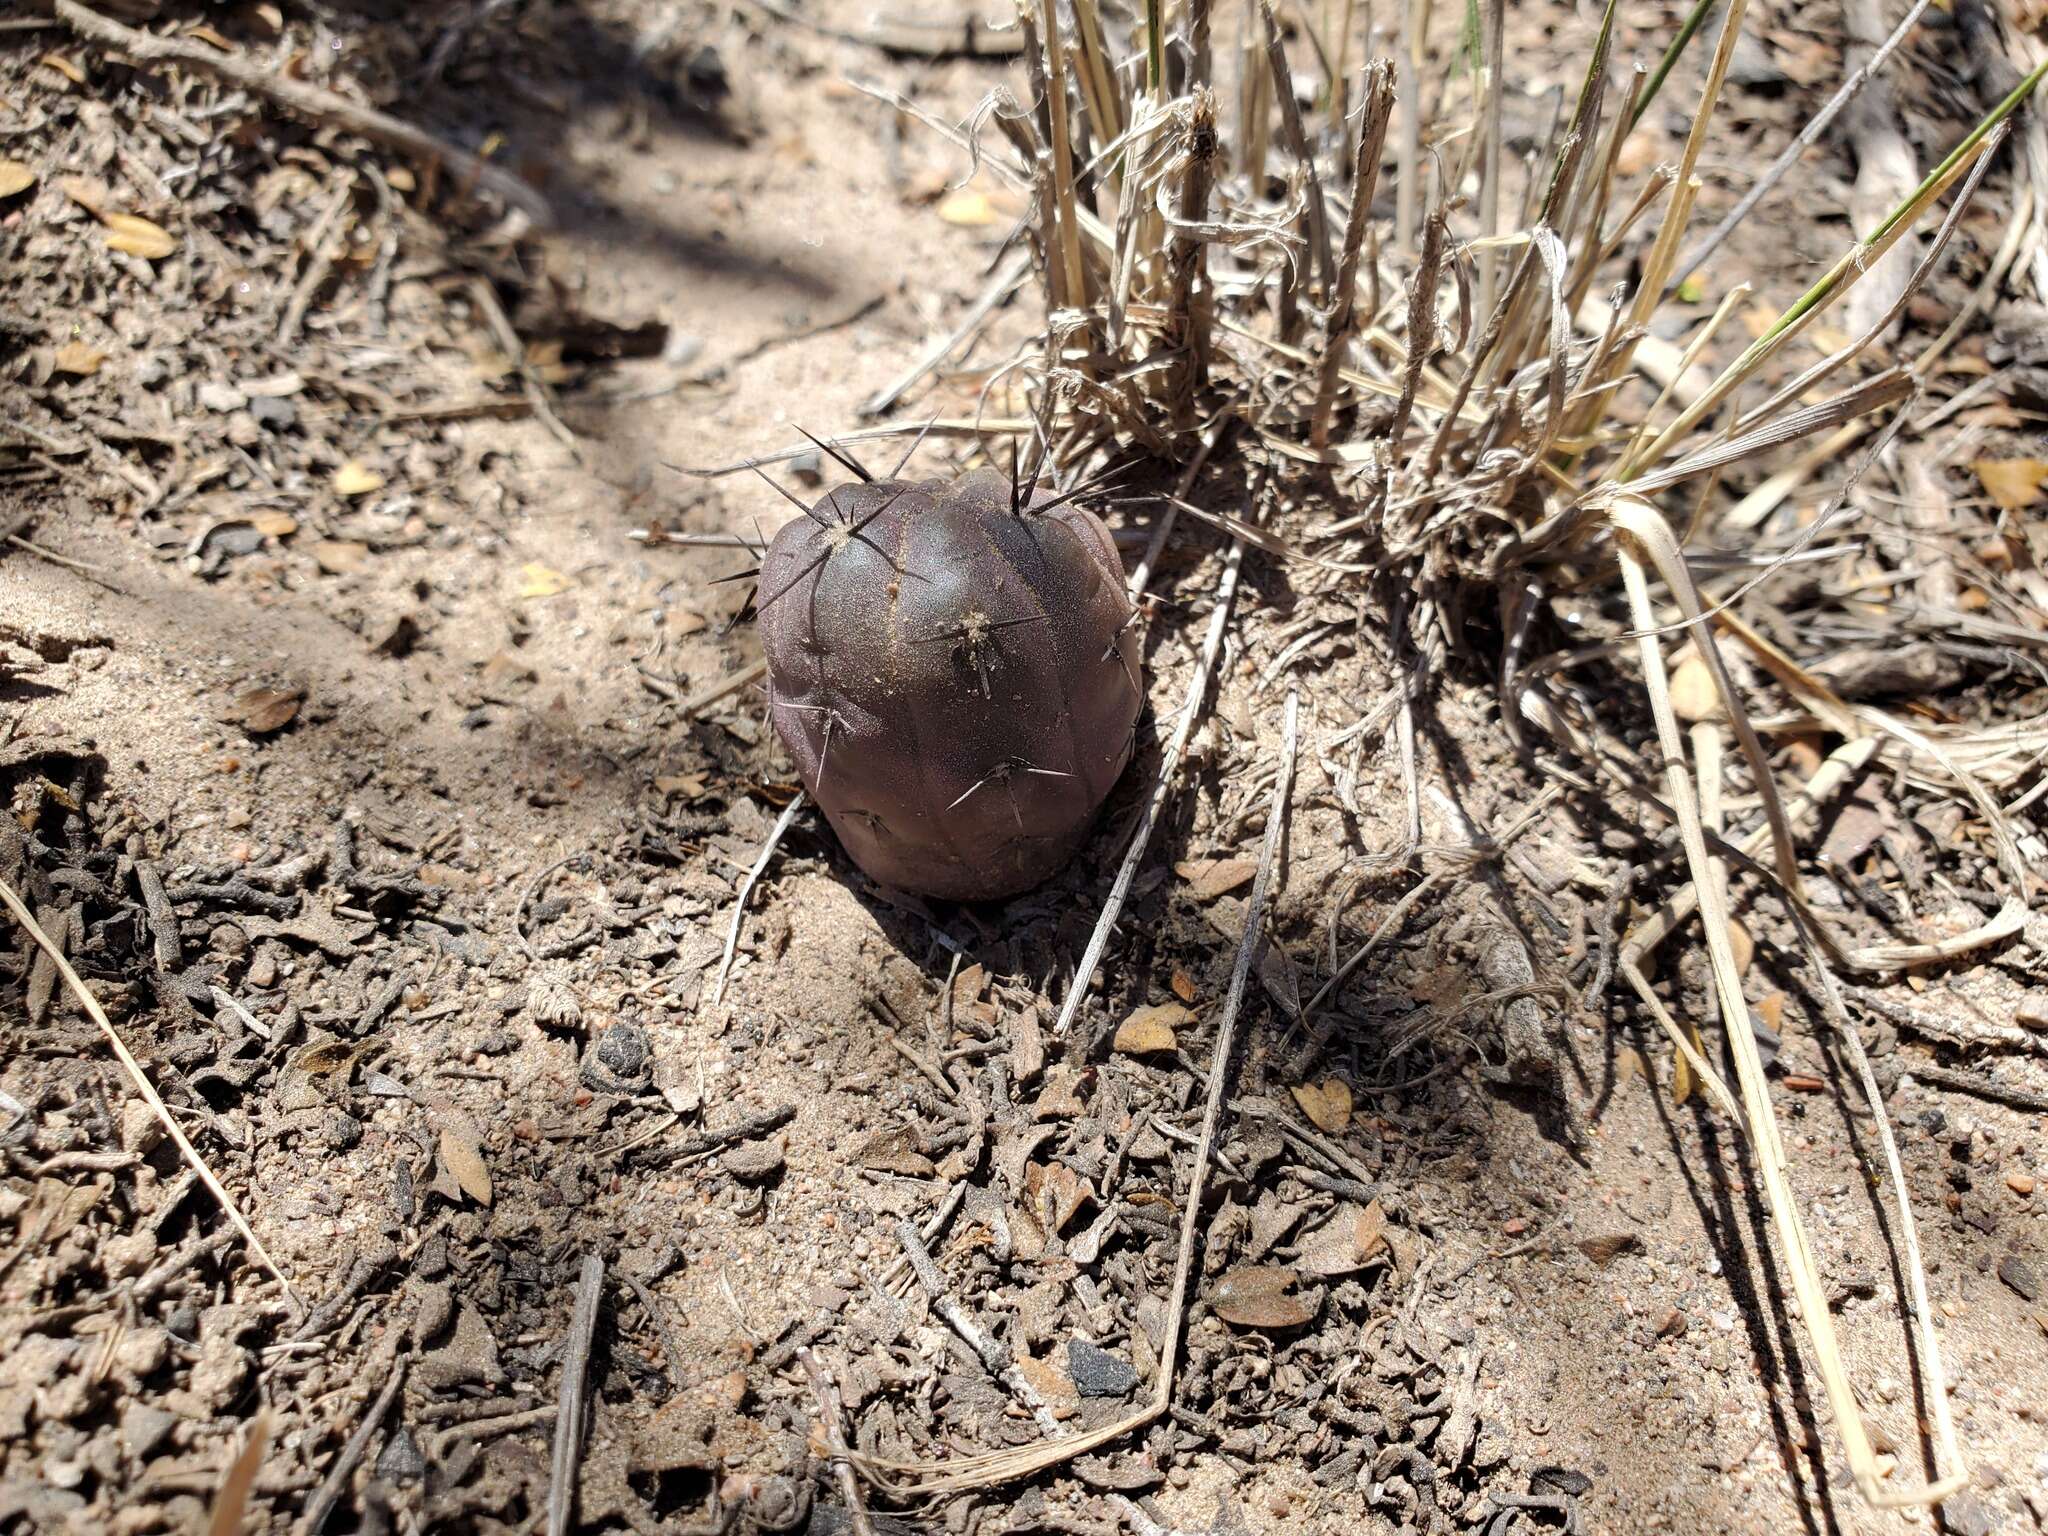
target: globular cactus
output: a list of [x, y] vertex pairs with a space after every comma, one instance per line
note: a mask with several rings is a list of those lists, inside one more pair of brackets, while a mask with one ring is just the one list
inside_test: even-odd
[[929, 896], [970, 900], [1006, 897], [1043, 881], [1071, 856], [1131, 754], [1142, 694], [1123, 572], [1110, 533], [1093, 514], [1042, 491], [1017, 502], [1005, 477], [986, 469], [949, 482], [865, 482], [836, 488], [778, 533], [762, 561], [757, 601], [769, 672], [771, 717], [805, 784], [855, 861], [878, 882]]

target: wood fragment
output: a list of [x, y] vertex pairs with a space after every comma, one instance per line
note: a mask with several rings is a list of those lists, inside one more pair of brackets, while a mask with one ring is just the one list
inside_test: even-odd
[[410, 1364], [410, 1356], [401, 1354], [394, 1361], [383, 1387], [363, 1415], [331, 1466], [298, 1525], [296, 1536], [318, 1536], [338, 1504], [356, 1467], [363, 1461], [372, 1440], [403, 1386]]
[[141, 1095], [195, 1174], [211, 1193], [258, 1260], [278, 1283], [294, 1313], [303, 1313], [303, 1305], [286, 1276], [252, 1229], [241, 1208], [197, 1151], [107, 1017], [101, 1005], [37, 921], [10, 884], [0, 878], [0, 898], [36, 944], [53, 959], [62, 978], [100, 1030]]
[[713, 1008], [722, 1004], [728, 979], [734, 962], [748, 900], [788, 828], [807, 803], [807, 795], [800, 790], [782, 811], [747, 874], [735, 899], [732, 917], [711, 1002]]
[[588, 1366], [601, 1300], [605, 1266], [601, 1256], [586, 1253], [581, 1264], [563, 1359], [560, 1397], [556, 1414], [546, 1512], [546, 1536], [568, 1536], [576, 1499], [583, 1436], [586, 1425], [586, 1394]]
[[810, 1379], [819, 1409], [821, 1429], [830, 1454], [830, 1463], [847, 1508], [848, 1517], [855, 1536], [874, 1536], [873, 1526], [852, 1467], [844, 1428], [840, 1394], [835, 1383], [810, 1349], [806, 1347], [797, 1349], [795, 1357]]
[[516, 176], [405, 121], [300, 80], [282, 68], [265, 67], [182, 38], [155, 35], [128, 28], [73, 0], [52, 0], [55, 16], [78, 35], [121, 51], [131, 59], [144, 64], [173, 63], [215, 77], [275, 103], [318, 124], [335, 125], [369, 140], [448, 168], [458, 182], [484, 190], [544, 229], [555, 223], [551, 206], [539, 192]]
[[[934, 1464], [901, 1463], [863, 1456], [858, 1464], [870, 1476], [900, 1491], [934, 1495], [1005, 1483], [1063, 1463], [1153, 1423], [1171, 1410], [1207, 1177], [1226, 1101], [1239, 1010], [1262, 935], [1262, 925], [1276, 857], [1285, 832], [1297, 750], [1298, 690], [1290, 689], [1284, 717], [1280, 767], [1275, 779], [1258, 871], [1248, 900], [1228, 992], [1218, 1019], [1201, 1127], [1182, 1205], [1181, 1228], [1155, 1392], [1149, 1403], [1099, 1428], [1058, 1440]], [[891, 1474], [910, 1474], [907, 1483]]]

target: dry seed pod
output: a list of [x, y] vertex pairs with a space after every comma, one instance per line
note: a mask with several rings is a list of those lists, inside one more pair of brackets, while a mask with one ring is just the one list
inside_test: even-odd
[[757, 599], [769, 673], [771, 718], [808, 789], [857, 863], [879, 882], [924, 895], [971, 900], [1001, 898], [1042, 882], [1072, 854], [1131, 754], [1142, 694], [1127, 626], [1133, 615], [1113, 540], [1095, 515], [1042, 493], [1015, 507], [1009, 480], [982, 470], [950, 482], [872, 482], [839, 487], [779, 532], [763, 560]]

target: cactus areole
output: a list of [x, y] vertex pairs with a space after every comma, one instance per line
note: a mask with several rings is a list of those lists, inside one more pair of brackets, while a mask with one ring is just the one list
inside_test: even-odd
[[1129, 623], [1134, 614], [1113, 540], [1096, 516], [1042, 491], [1014, 506], [1010, 481], [989, 470], [950, 481], [858, 483], [837, 488], [778, 532], [762, 562], [757, 602], [769, 673], [771, 717], [805, 784], [856, 863], [878, 882], [915, 893], [964, 901], [1004, 898], [1042, 882], [1071, 856], [1130, 757], [1143, 696]]

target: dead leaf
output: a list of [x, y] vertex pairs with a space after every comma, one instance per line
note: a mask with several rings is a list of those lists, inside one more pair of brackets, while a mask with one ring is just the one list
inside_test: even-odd
[[1244, 858], [1183, 860], [1175, 865], [1175, 872], [1189, 883], [1191, 895], [1197, 900], [1208, 900], [1230, 891], [1252, 879], [1256, 873], [1258, 861]]
[[237, 51], [232, 43], [213, 27], [203, 24], [193, 24], [186, 28], [186, 35], [199, 39], [210, 44], [225, 53], [233, 53]]
[[1352, 1205], [1341, 1207], [1336, 1217], [1301, 1244], [1300, 1267], [1311, 1276], [1326, 1277], [1352, 1273], [1382, 1257], [1392, 1260], [1385, 1237], [1386, 1217], [1377, 1198], [1362, 1208]]
[[1670, 676], [1669, 691], [1673, 711], [1680, 719], [1692, 723], [1717, 718], [1721, 712], [1721, 698], [1711, 670], [1697, 653], [1687, 655]]
[[39, 64], [62, 75], [76, 85], [85, 85], [86, 77], [82, 69], [72, 60], [59, 54], [52, 52], [46, 54], [39, 60]]
[[1270, 1329], [1298, 1327], [1312, 1320], [1318, 1311], [1320, 1298], [1288, 1294], [1299, 1278], [1294, 1270], [1279, 1266], [1240, 1266], [1225, 1274], [1216, 1286], [1211, 1303], [1213, 1311], [1226, 1322], [1237, 1326]]
[[97, 217], [101, 217], [108, 192], [106, 185], [92, 178], [74, 175], [61, 178], [57, 184], [69, 199]]
[[269, 537], [284, 538], [297, 531], [298, 522], [292, 514], [278, 510], [260, 510], [250, 513], [249, 521], [259, 532]]
[[1597, 1235], [1578, 1240], [1577, 1245], [1581, 1252], [1598, 1264], [1604, 1267], [1623, 1252], [1631, 1251], [1637, 1247], [1639, 1240], [1636, 1233], [1629, 1231], [1618, 1231], [1612, 1233]]
[[34, 186], [38, 178], [35, 172], [25, 163], [0, 157], [0, 198], [12, 197]]
[[450, 1122], [443, 1127], [439, 1143], [440, 1160], [468, 1196], [480, 1205], [489, 1206], [492, 1201], [492, 1184], [475, 1132], [468, 1126]]
[[551, 597], [567, 590], [571, 583], [568, 577], [540, 562], [527, 562], [521, 566], [522, 585], [518, 595], [521, 600]]
[[1319, 1084], [1296, 1085], [1290, 1091], [1303, 1112], [1317, 1128], [1327, 1133], [1339, 1133], [1349, 1125], [1354, 1099], [1348, 1084], [1339, 1079], [1330, 1078]]
[[1729, 940], [1738, 977], [1746, 975], [1752, 961], [1755, 947], [1754, 940], [1739, 919], [1730, 916], [1727, 923]]
[[2029, 507], [2042, 499], [2042, 484], [2048, 477], [2048, 461], [2026, 458], [2010, 459], [1979, 459], [1972, 462], [1971, 467], [1995, 503], [2004, 510], [2019, 510]]
[[352, 498], [372, 493], [382, 488], [385, 483], [384, 477], [355, 459], [350, 459], [337, 469], [332, 479], [332, 487], [340, 496]]
[[96, 373], [108, 355], [82, 341], [74, 340], [57, 349], [52, 362], [54, 372], [88, 378]]
[[687, 801], [697, 799], [703, 795], [707, 786], [704, 776], [699, 774], [660, 776], [653, 781], [656, 791], [665, 798], [681, 798]]
[[126, 213], [101, 213], [101, 219], [106, 231], [106, 243], [113, 250], [148, 260], [158, 260], [172, 255], [177, 249], [177, 241], [170, 233], [150, 220]]
[[1119, 1054], [1133, 1055], [1173, 1051], [1177, 1046], [1176, 1027], [1192, 1018], [1187, 1008], [1177, 1003], [1143, 1006], [1126, 1018], [1116, 1032], [1112, 1048]]
[[1196, 1000], [1196, 985], [1184, 970], [1177, 968], [1173, 971], [1170, 984], [1171, 991], [1184, 1003], [1191, 1004]]
[[367, 561], [369, 553], [368, 545], [356, 541], [334, 540], [319, 540], [312, 547], [312, 555], [323, 571], [331, 575], [350, 574], [361, 570]]
[[232, 718], [252, 735], [267, 735], [283, 729], [296, 718], [304, 698], [303, 690], [285, 690], [259, 687], [244, 692], [237, 698]]
[[1056, 1233], [1064, 1228], [1082, 1206], [1095, 1198], [1093, 1189], [1089, 1182], [1062, 1163], [1032, 1164], [1026, 1166], [1024, 1185], [1029, 1206], [1034, 1215], [1043, 1214], [1050, 1202], [1050, 1230]]
[[917, 1150], [911, 1132], [901, 1127], [875, 1135], [869, 1140], [858, 1155], [858, 1163], [864, 1167], [909, 1177], [929, 1178], [935, 1173], [935, 1166], [930, 1159]]

